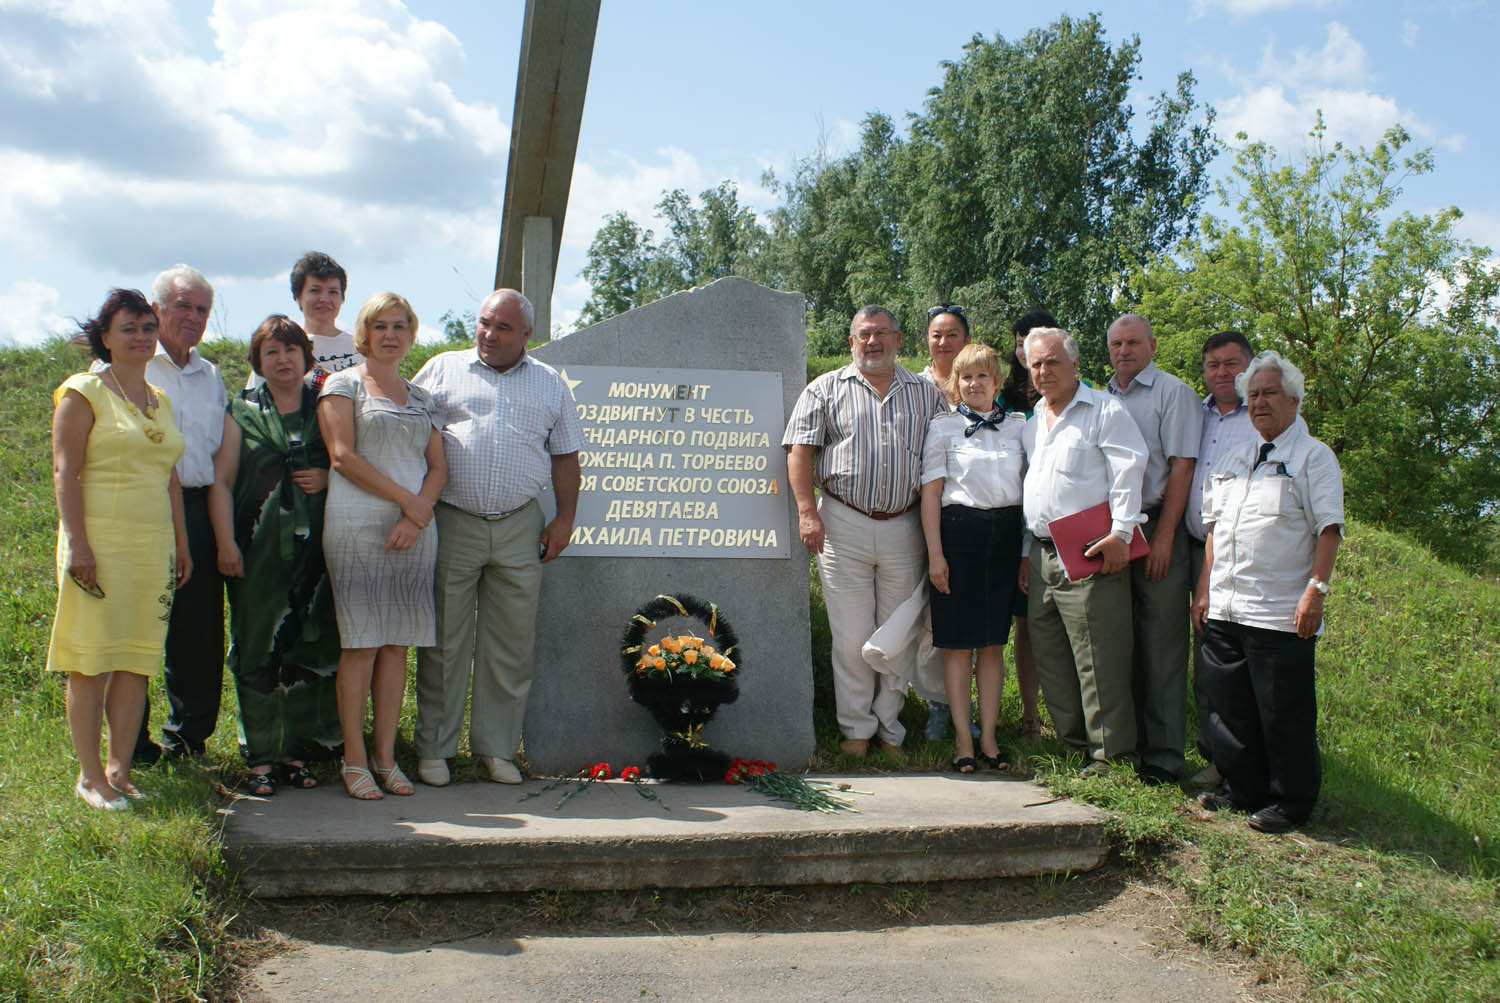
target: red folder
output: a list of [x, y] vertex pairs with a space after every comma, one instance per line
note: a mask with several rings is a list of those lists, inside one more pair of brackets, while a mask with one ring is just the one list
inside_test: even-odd
[[[1111, 532], [1112, 524], [1111, 512], [1107, 503], [1100, 504], [1050, 521], [1048, 527], [1059, 557], [1070, 580], [1077, 581], [1099, 571], [1104, 564], [1100, 557], [1085, 557], [1083, 553]], [[1137, 524], [1130, 539], [1129, 558], [1133, 560], [1146, 555], [1149, 550], [1149, 545]]]

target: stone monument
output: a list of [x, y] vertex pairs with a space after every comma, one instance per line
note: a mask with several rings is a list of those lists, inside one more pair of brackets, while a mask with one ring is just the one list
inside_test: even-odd
[[[785, 456], [779, 444], [784, 423], [805, 383], [804, 298], [732, 277], [657, 301], [533, 350], [533, 356], [562, 371], [574, 389], [585, 431], [580, 508], [570, 549], [544, 569], [537, 626], [534, 679], [524, 729], [524, 754], [538, 774], [569, 774], [592, 762], [641, 765], [661, 747], [661, 731], [646, 710], [631, 701], [621, 666], [620, 641], [634, 612], [658, 595], [683, 593], [717, 604], [738, 633], [739, 699], [721, 708], [702, 733], [712, 749], [793, 768], [805, 765], [814, 747], [808, 599], [810, 556], [797, 537], [795, 503], [786, 483]], [[703, 625], [675, 618], [671, 626], [704, 632]]]

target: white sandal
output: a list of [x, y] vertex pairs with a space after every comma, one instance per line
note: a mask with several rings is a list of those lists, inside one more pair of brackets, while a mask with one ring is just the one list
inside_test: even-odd
[[414, 787], [396, 762], [389, 767], [383, 768], [373, 765], [373, 773], [379, 779], [380, 785], [387, 793], [397, 796], [409, 796], [415, 793]]
[[340, 774], [348, 794], [352, 797], [362, 800], [375, 800], [384, 798], [369, 769], [362, 767], [345, 765], [341, 767]]
[[122, 797], [114, 799], [107, 798], [95, 788], [86, 785], [84, 781], [80, 776], [75, 785], [75, 794], [92, 808], [108, 811], [117, 811], [130, 808], [129, 801]]

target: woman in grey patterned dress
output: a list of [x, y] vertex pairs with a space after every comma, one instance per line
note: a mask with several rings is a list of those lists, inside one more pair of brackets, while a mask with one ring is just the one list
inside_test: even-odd
[[[437, 541], [432, 509], [447, 478], [441, 435], [433, 426], [431, 400], [424, 391], [400, 378], [399, 365], [414, 344], [418, 321], [406, 299], [384, 291], [369, 298], [361, 309], [354, 330], [355, 345], [366, 361], [327, 378], [318, 405], [319, 423], [333, 466], [325, 512], [323, 544], [332, 587], [342, 647], [336, 681], [345, 760], [341, 775], [349, 795], [362, 799], [413, 794], [413, 787], [394, 760], [395, 733], [405, 690], [408, 646], [434, 644], [433, 575]], [[367, 699], [373, 701], [373, 747], [367, 759], [363, 726]]]

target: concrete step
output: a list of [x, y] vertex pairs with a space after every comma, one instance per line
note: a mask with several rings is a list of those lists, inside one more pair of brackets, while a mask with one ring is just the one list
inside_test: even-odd
[[522, 801], [542, 780], [514, 786], [470, 782], [437, 789], [418, 784], [415, 796], [360, 803], [333, 785], [308, 791], [283, 789], [272, 799], [241, 798], [223, 810], [227, 856], [249, 890], [262, 897], [376, 894], [430, 894], [564, 889], [583, 890], [919, 881], [1031, 875], [1092, 870], [1104, 861], [1108, 848], [1102, 811], [1053, 797], [1030, 782], [984, 774], [972, 777], [903, 774], [895, 776], [821, 776], [812, 779], [851, 786], [858, 813], [805, 812], [744, 787], [721, 784], [651, 784], [671, 811], [641, 797], [630, 783], [597, 782], [554, 811], [565, 787]]

